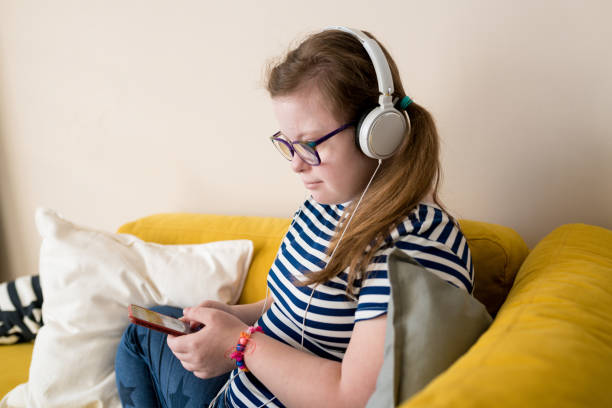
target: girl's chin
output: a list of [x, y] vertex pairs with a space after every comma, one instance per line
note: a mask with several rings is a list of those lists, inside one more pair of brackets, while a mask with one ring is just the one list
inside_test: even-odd
[[332, 194], [315, 190], [308, 189], [308, 191], [315, 201], [321, 204], [330, 205], [336, 205], [345, 203], [351, 200], [349, 199], [344, 199], [336, 194]]

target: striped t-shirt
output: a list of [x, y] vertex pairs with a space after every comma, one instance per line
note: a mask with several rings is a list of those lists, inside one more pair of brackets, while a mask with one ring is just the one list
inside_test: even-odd
[[[430, 204], [420, 204], [400, 223], [392, 231], [383, 248], [379, 249], [368, 266], [365, 278], [354, 281], [353, 297], [346, 296], [347, 277], [346, 270], [322, 285], [299, 286], [295, 283], [303, 280], [308, 272], [322, 270], [328, 261], [326, 250], [345, 207], [341, 205], [323, 205], [309, 198], [303, 204], [282, 242], [268, 276], [268, 285], [275, 302], [257, 322], [268, 336], [300, 349], [304, 331], [303, 349], [318, 356], [336, 361], [341, 361], [347, 348], [356, 322], [381, 316], [387, 312], [390, 290], [387, 274], [387, 255], [396, 248], [402, 250], [431, 272], [455, 286], [472, 293], [473, 285], [473, 267], [467, 242], [457, 225], [437, 206]], [[229, 388], [227, 397], [232, 407], [258, 407], [273, 398], [273, 394], [249, 372], [245, 373], [235, 370], [236, 375]], [[280, 400], [274, 399], [265, 406], [284, 406]], [[303, 330], [303, 319], [307, 308], [307, 315]]]

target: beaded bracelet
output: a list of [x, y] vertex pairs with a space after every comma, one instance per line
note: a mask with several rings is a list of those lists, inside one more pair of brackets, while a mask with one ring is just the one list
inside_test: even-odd
[[236, 361], [236, 364], [240, 371], [247, 372], [249, 371], [246, 366], [244, 362], [244, 353], [246, 346], [250, 339], [250, 336], [255, 332], [263, 332], [262, 327], [254, 327], [252, 326], [247, 329], [247, 332], [243, 332], [242, 331], [234, 352], [229, 356]]

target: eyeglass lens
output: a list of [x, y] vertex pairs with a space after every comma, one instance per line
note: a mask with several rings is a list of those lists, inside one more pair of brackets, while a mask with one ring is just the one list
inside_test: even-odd
[[293, 155], [291, 148], [288, 143], [280, 139], [274, 138], [273, 137], [272, 141], [274, 145], [277, 149], [286, 159], [291, 160]]
[[293, 159], [293, 150], [299, 155], [302, 160], [309, 164], [314, 164], [315, 165], [320, 163], [318, 157], [314, 148], [300, 142], [292, 143], [289, 142], [282, 137], [282, 135], [278, 135], [272, 139], [274, 145], [277, 149], [286, 159], [291, 160]]

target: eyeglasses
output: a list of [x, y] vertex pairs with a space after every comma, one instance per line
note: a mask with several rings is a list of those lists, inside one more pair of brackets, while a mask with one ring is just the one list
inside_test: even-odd
[[314, 141], [307, 142], [301, 141], [291, 141], [280, 131], [271, 136], [270, 139], [276, 148], [287, 160], [291, 161], [296, 153], [303, 161], [312, 166], [320, 165], [321, 161], [318, 153], [315, 147], [351, 126], [355, 126], [356, 122], [350, 122], [336, 129], [322, 137]]

